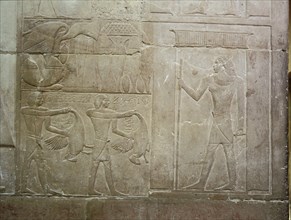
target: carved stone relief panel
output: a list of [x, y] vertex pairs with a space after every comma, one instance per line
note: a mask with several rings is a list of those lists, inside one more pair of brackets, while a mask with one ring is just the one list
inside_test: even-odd
[[23, 58], [22, 75], [23, 82], [22, 87], [24, 89], [38, 88], [44, 91], [51, 91], [49, 90], [72, 92], [76, 91], [81, 92], [107, 92], [129, 94], [151, 94], [151, 74], [146, 72], [142, 64], [145, 56], [138, 54], [130, 56], [122, 55], [113, 56], [105, 55], [68, 54], [64, 54], [57, 56], [53, 55], [33, 54], [24, 54]]
[[[269, 194], [271, 187], [270, 133], [269, 115], [270, 111], [270, 66], [265, 64], [270, 63], [270, 27], [203, 24], [140, 22], [140, 15], [143, 9], [159, 16], [172, 16], [176, 18], [187, 16], [200, 17], [247, 18], [248, 1], [230, 1], [222, 6], [212, 1], [170, 1], [147, 1], [145, 7], [138, 1], [119, 1], [116, 6], [111, 2], [94, 1], [91, 7], [95, 14], [88, 20], [65, 19], [56, 15], [54, 20], [44, 19], [24, 19], [22, 33], [21, 80], [22, 99], [21, 110], [21, 146], [23, 151], [20, 162], [22, 166], [20, 186], [22, 192], [52, 193], [54, 187], [60, 194], [146, 195], [151, 187], [153, 191], [161, 189], [207, 193], [218, 192], [228, 192], [242, 194]], [[131, 178], [121, 174], [125, 166]], [[251, 159], [257, 157], [266, 162], [262, 164]], [[73, 176], [72, 172], [78, 172], [80, 176]], [[45, 2], [53, 7], [55, 2]], [[252, 135], [260, 129], [259, 135]], [[85, 7], [85, 2], [77, 2]], [[44, 3], [40, 2], [39, 11]], [[260, 178], [254, 182], [255, 176]]]
[[[237, 211], [229, 211], [227, 204], [238, 202], [249, 205], [250, 200], [265, 207], [261, 201], [268, 200], [280, 201], [279, 205], [285, 206], [285, 186], [277, 183], [285, 181], [285, 144], [284, 134], [285, 101], [278, 101], [286, 94], [284, 89], [277, 89], [278, 85], [284, 87], [286, 83], [280, 74], [284, 71], [284, 62], [276, 56], [286, 57], [285, 51], [277, 48], [285, 43], [281, 28], [274, 29], [272, 1], [228, 0], [222, 2], [206, 0], [165, 1], [147, 0], [19, 0], [18, 50], [17, 55], [17, 114], [16, 166], [16, 192], [22, 197], [36, 195], [47, 198], [71, 197], [69, 201], [77, 199], [83, 202], [86, 196], [86, 210], [93, 210], [96, 204], [103, 199], [108, 203], [101, 205], [96, 212], [115, 218], [116, 212], [107, 215], [109, 207], [119, 209], [124, 213], [123, 204], [138, 197], [143, 202], [134, 204], [138, 210], [153, 209], [144, 219], [159, 218], [159, 207], [164, 212], [170, 207], [164, 204], [175, 200], [183, 203], [186, 198], [202, 200], [208, 204], [212, 198], [209, 214], [216, 210], [234, 218], [241, 218]], [[0, 191], [13, 191], [14, 186], [7, 184], [0, 174]], [[172, 209], [167, 216], [178, 218], [181, 213]], [[8, 167], [1, 159], [0, 172]], [[216, 198], [224, 200], [222, 206], [217, 206]], [[124, 219], [134, 219], [133, 215], [124, 215]], [[192, 213], [188, 219], [194, 219]], [[200, 217], [205, 218], [203, 211]]]
[[110, 195], [114, 196], [139, 195], [147, 195], [149, 187], [149, 167], [151, 142], [152, 92], [152, 74], [149, 70], [151, 60], [146, 49], [142, 50], [140, 15], [142, 7], [141, 1], [128, 2], [124, 1], [77, 1], [68, 8], [62, 7], [62, 3], [55, 1], [31, 1], [24, 8], [21, 46], [22, 50], [21, 61], [21, 101], [20, 113], [21, 125], [19, 171], [19, 192], [26, 193], [68, 195]]
[[23, 34], [23, 51], [30, 53], [36, 53], [41, 52], [52, 53], [97, 54], [116, 54], [120, 55], [127, 54], [133, 54], [140, 51], [141, 43], [141, 32], [139, 23], [135, 22], [126, 22], [115, 20], [107, 20], [93, 19], [95, 20], [83, 21], [67, 21], [63, 20], [53, 21], [29, 20], [24, 23]]
[[145, 95], [90, 93], [83, 93], [49, 92], [43, 93], [35, 91], [25, 91], [22, 98], [28, 102], [21, 105], [23, 135], [21, 139], [22, 155], [21, 160], [23, 169], [21, 187], [23, 192], [67, 194], [92, 195], [146, 195], [148, 186], [148, 170], [150, 143], [151, 95]]
[[[272, 178], [267, 174], [272, 172], [270, 155], [271, 151], [269, 122], [270, 118], [270, 80], [271, 72], [268, 64], [271, 60], [270, 47], [270, 29], [266, 27], [259, 28], [247, 27], [206, 25], [174, 24], [165, 23], [151, 24], [146, 23], [143, 27], [154, 37], [147, 36], [146, 41], [150, 44], [165, 47], [166, 55], [155, 49], [152, 56], [162, 57], [157, 60], [160, 65], [153, 65], [154, 71], [154, 91], [153, 96], [156, 101], [165, 93], [174, 101], [166, 103], [173, 112], [166, 114], [153, 103], [154, 113], [153, 118], [155, 127], [155, 114], [163, 114], [164, 119], [162, 127], [167, 127], [169, 134], [175, 134], [165, 140], [160, 133], [154, 134], [153, 145], [153, 155], [155, 155], [151, 161], [151, 187], [154, 191], [165, 188], [180, 191], [188, 191], [208, 193], [227, 192], [252, 195], [271, 194]], [[170, 60], [174, 67], [167, 69], [161, 65]], [[156, 34], [155, 30], [163, 30], [164, 36]], [[158, 168], [164, 166], [165, 170], [159, 169], [159, 175], [155, 173]], [[166, 141], [165, 149], [161, 150], [163, 141]], [[159, 180], [161, 176], [165, 178], [164, 182]], [[254, 135], [258, 130], [263, 133]], [[261, 164], [259, 161], [269, 161]], [[259, 107], [254, 103], [261, 103]], [[174, 166], [173, 170], [168, 168]], [[162, 128], [158, 132], [162, 132]]]
[[[177, 157], [178, 174], [177, 181], [177, 189], [184, 189], [213, 190], [225, 189], [242, 191], [246, 191], [246, 141], [245, 136], [246, 102], [244, 94], [246, 93], [246, 71], [245, 67], [246, 53], [243, 51], [231, 51], [220, 49], [215, 50], [210, 54], [207, 49], [181, 49], [179, 56], [181, 60], [181, 79], [179, 83], [182, 89], [178, 95], [180, 106], [177, 119], [179, 120], [178, 134]], [[201, 66], [200, 59], [204, 60], [204, 66]], [[224, 76], [221, 72], [221, 68], [225, 68]], [[198, 92], [195, 93], [190, 89], [194, 89]], [[195, 151], [191, 150], [195, 147]], [[192, 156], [189, 152], [193, 152]]]

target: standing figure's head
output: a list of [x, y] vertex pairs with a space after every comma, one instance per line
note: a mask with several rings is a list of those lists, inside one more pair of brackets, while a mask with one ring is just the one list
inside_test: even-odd
[[98, 95], [96, 98], [95, 102], [94, 103], [95, 108], [98, 109], [102, 107], [107, 108], [109, 107], [110, 103], [110, 102], [109, 98], [105, 95]]
[[31, 107], [37, 107], [42, 105], [44, 101], [42, 93], [37, 91], [38, 92], [33, 92], [28, 96], [27, 100], [27, 104]]
[[235, 76], [236, 74], [234, 69], [234, 65], [233, 61], [229, 58], [222, 56], [223, 57], [218, 57], [215, 61], [213, 67], [214, 72], [216, 73], [220, 73], [224, 72], [228, 74], [230, 76]]

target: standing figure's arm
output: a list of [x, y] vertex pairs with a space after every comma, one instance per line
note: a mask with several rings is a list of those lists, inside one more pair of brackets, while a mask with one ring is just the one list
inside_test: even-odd
[[91, 110], [89, 110], [85, 113], [90, 117], [104, 119], [115, 119], [127, 117], [130, 117], [136, 113], [136, 111], [135, 110], [122, 113], [116, 112], [100, 112], [93, 109]]
[[117, 119], [114, 119], [112, 122], [112, 132], [118, 135], [124, 137], [129, 138], [131, 137], [127, 134], [119, 130], [118, 131], [117, 124]]
[[205, 79], [202, 79], [197, 89], [190, 88], [190, 87], [186, 85], [184, 81], [181, 78], [179, 81], [179, 86], [190, 96], [196, 101], [199, 101], [203, 94], [204, 94], [208, 87], [209, 82], [208, 78], [203, 78]]
[[22, 113], [27, 115], [42, 116], [52, 116], [56, 115], [69, 113], [71, 110], [70, 108], [66, 108], [53, 110], [41, 110], [29, 108], [22, 108], [21, 111]]
[[59, 134], [61, 135], [68, 136], [68, 132], [64, 130], [61, 130], [51, 125], [51, 118], [49, 117], [48, 116], [45, 120], [44, 125], [47, 130], [53, 133]]

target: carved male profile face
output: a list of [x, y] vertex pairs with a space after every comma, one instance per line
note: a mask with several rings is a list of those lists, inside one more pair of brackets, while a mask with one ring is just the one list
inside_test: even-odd
[[104, 108], [108, 108], [110, 104], [110, 101], [107, 97], [103, 99], [102, 104]]
[[29, 106], [37, 106], [37, 107], [42, 105], [43, 103], [44, 102], [42, 93], [38, 92], [33, 92], [33, 94], [32, 92], [28, 98], [28, 101], [27, 102]]
[[96, 109], [98, 109], [102, 107], [107, 108], [109, 107], [110, 103], [110, 101], [108, 97], [104, 95], [98, 95], [96, 98], [95, 102], [94, 104]]
[[221, 72], [221, 71], [224, 67], [221, 59], [219, 58], [215, 60], [213, 67], [214, 72], [217, 73]]

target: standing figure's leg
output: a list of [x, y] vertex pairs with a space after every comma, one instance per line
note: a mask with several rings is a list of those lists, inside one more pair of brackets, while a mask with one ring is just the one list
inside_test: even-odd
[[223, 14], [224, 15], [231, 15], [235, 16], [236, 14], [235, 2], [233, 0], [229, 0], [229, 3], [225, 5], [227, 5], [227, 8]]
[[207, 152], [205, 158], [203, 162], [203, 165], [200, 177], [198, 182], [195, 183], [184, 188], [191, 189], [204, 189], [207, 180], [210, 172], [213, 165], [214, 160], [214, 156], [218, 145], [216, 144], [209, 144], [207, 150]]
[[108, 187], [112, 196], [120, 196], [125, 195], [121, 193], [117, 191], [116, 190], [114, 184], [113, 178], [112, 175], [111, 163], [111, 159], [110, 159], [107, 161], [103, 162], [105, 171], [105, 176]]
[[194, 5], [192, 4], [189, 6], [190, 10], [188, 8], [187, 11], [185, 11], [185, 14], [205, 14], [203, 15], [207, 14], [208, 2], [208, 0], [201, 0], [197, 6], [196, 4]]
[[89, 179], [88, 194], [91, 195], [100, 195], [102, 194], [98, 192], [94, 189], [96, 180], [97, 172], [100, 162], [101, 161], [94, 159], [96, 158], [92, 158], [92, 163], [90, 172]]
[[228, 185], [227, 185], [222, 189], [226, 189], [233, 190], [235, 188], [236, 182], [236, 162], [233, 148], [233, 144], [223, 144], [227, 162], [228, 173], [229, 177], [229, 181]]
[[54, 6], [52, 0], [49, 0], [52, 8], [56, 17], [57, 17], [57, 14]]
[[21, 192], [27, 192], [31, 193], [32, 191], [27, 188], [28, 178], [28, 173], [31, 163], [33, 159], [33, 155], [30, 153], [31, 154], [26, 153], [23, 166], [22, 168], [21, 177]]
[[230, 0], [230, 9], [233, 14], [234, 16], [235, 14], [235, 4], [234, 0]]
[[[101, 156], [104, 149], [103, 148], [101, 152], [102, 153], [98, 152], [98, 148], [94, 147], [93, 149], [92, 156], [92, 161], [89, 175], [88, 192], [89, 195], [101, 195], [101, 193], [97, 192], [95, 189], [95, 185], [97, 176], [97, 172], [100, 164], [102, 162], [102, 158], [100, 158], [100, 154]], [[98, 142], [97, 144], [101, 147], [105, 148], [105, 143]]]
[[38, 3], [37, 11], [37, 15], [40, 16], [40, 9], [42, 1], [43, 0], [39, 0]]
[[45, 161], [43, 156], [43, 152], [40, 151], [42, 150], [37, 150], [35, 158], [39, 180], [43, 191], [44, 191], [45, 194], [60, 195], [64, 194], [63, 193], [61, 190], [59, 191], [54, 190], [50, 187], [48, 179], [48, 171], [46, 161]]
[[44, 192], [46, 193], [47, 191], [47, 181], [46, 170], [44, 162], [40, 157], [41, 157], [40, 152], [38, 152], [35, 160], [37, 168], [37, 172], [41, 186]]
[[114, 181], [112, 175], [111, 157], [110, 152], [109, 152], [112, 147], [114, 144], [107, 142], [105, 147], [104, 150], [100, 156], [103, 160], [103, 162], [105, 174], [106, 183], [107, 183], [109, 190], [111, 194], [111, 195], [116, 196], [120, 196], [125, 195], [117, 191], [116, 190], [114, 185]]
[[32, 161], [35, 160], [35, 155], [37, 151], [37, 145], [35, 139], [27, 137], [26, 142], [26, 149], [24, 153], [24, 161], [21, 172], [21, 187], [20, 191], [26, 193], [36, 193], [28, 189], [27, 185], [28, 183], [28, 179], [29, 171]]

